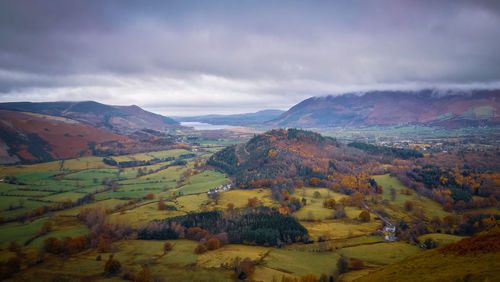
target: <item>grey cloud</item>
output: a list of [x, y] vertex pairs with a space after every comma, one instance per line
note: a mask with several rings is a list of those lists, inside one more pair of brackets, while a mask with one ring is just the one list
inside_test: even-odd
[[170, 110], [177, 107], [190, 111], [194, 108], [223, 112], [224, 107], [258, 109], [270, 107], [273, 102], [276, 108], [285, 108], [309, 96], [349, 91], [390, 88], [442, 87], [448, 85], [490, 87], [500, 81], [500, 37], [500, 7], [497, 1], [261, 1], [55, 1], [24, 1], [7, 0], [0, 2], [0, 100], [14, 100], [97, 99], [102, 102], [115, 101], [125, 104], [136, 103]]

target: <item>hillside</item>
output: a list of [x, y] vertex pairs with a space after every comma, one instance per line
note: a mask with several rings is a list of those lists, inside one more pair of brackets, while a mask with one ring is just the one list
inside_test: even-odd
[[303, 101], [282, 114], [276, 119], [267, 123], [271, 126], [311, 128], [319, 128], [345, 126], [361, 127], [366, 126], [381, 126], [411, 124], [420, 125], [433, 125], [449, 127], [457, 127], [495, 125], [500, 124], [500, 90], [494, 90], [472, 91], [466, 94], [456, 94], [438, 95], [429, 89], [417, 92], [401, 91], [377, 91], [367, 92], [361, 95], [353, 94], [347, 94], [339, 96], [313, 97]]
[[54, 102], [34, 103], [26, 102], [0, 103], [0, 110], [36, 113], [46, 115], [69, 118], [78, 121], [83, 124], [98, 128], [109, 130], [116, 133], [123, 134], [128, 134], [143, 129], [163, 130], [167, 128], [176, 128], [181, 126], [177, 122], [167, 117], [152, 113], [144, 110], [137, 106], [115, 106], [107, 105], [91, 101], [85, 101], [83, 102]]
[[172, 117], [176, 120], [182, 122], [202, 122], [211, 124], [222, 125], [246, 126], [251, 125], [256, 125], [268, 122], [268, 121], [273, 120], [279, 117], [285, 111], [277, 110], [263, 110], [253, 113], [238, 114], [228, 115], [206, 115], [200, 116], [178, 117]]
[[132, 141], [128, 138], [105, 130], [92, 127], [84, 124], [78, 121], [66, 118], [32, 113], [17, 112], [0, 110], [0, 130], [1, 134], [0, 143], [0, 163], [4, 164], [20, 162], [36, 162], [92, 155], [92, 144], [97, 144], [108, 143], [108, 147], [113, 146], [119, 143], [128, 143]]
[[[465, 281], [496, 281], [500, 274], [500, 253], [498, 247], [498, 241], [500, 238], [500, 233], [495, 233], [480, 235], [454, 243], [435, 250], [426, 251], [406, 258], [398, 262], [384, 266], [363, 277], [354, 281]], [[467, 250], [458, 255], [450, 250], [454, 249]], [[483, 249], [477, 247], [483, 245]]]
[[[235, 179], [235, 184], [242, 188], [254, 188], [267, 187], [272, 189], [275, 197], [279, 198], [281, 189], [286, 189], [291, 193], [294, 187], [301, 187], [305, 185], [320, 187], [328, 187], [347, 194], [357, 191], [365, 193], [377, 190], [376, 184], [370, 181], [369, 175], [381, 167], [387, 152], [371, 152], [370, 156], [364, 151], [338, 143], [335, 139], [323, 136], [314, 132], [295, 129], [269, 131], [254, 137], [246, 143], [230, 146], [212, 156], [207, 163], [221, 169]], [[418, 154], [402, 154], [411, 157], [418, 156]]]

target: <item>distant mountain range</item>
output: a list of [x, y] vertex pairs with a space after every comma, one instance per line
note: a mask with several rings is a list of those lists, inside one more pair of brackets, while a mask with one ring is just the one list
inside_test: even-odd
[[117, 133], [124, 134], [133, 132], [142, 129], [162, 130], [168, 128], [180, 127], [179, 123], [168, 117], [146, 111], [135, 105], [129, 106], [115, 106], [107, 105], [92, 101], [85, 101], [81, 102], [50, 102], [36, 103], [26, 102], [0, 103], [0, 110], [14, 111], [35, 113], [72, 119], [93, 127], [106, 129]]
[[260, 125], [265, 123], [271, 120], [278, 118], [285, 111], [279, 110], [263, 110], [253, 113], [238, 114], [228, 115], [206, 115], [200, 116], [178, 117], [171, 117], [175, 120], [181, 122], [200, 122], [218, 125], [248, 126], [251, 125]]
[[449, 127], [459, 127], [496, 125], [500, 124], [500, 90], [491, 90], [471, 91], [467, 93], [439, 95], [430, 89], [416, 92], [406, 91], [374, 91], [361, 94], [348, 94], [337, 96], [313, 97], [303, 101], [282, 114], [277, 118], [266, 123], [270, 127], [321, 128], [345, 126], [356, 127], [402, 125], [431, 125]]
[[158, 149], [173, 145], [175, 137], [157, 131], [172, 128], [181, 128], [178, 122], [166, 117], [146, 111], [137, 106], [112, 106], [88, 101], [86, 102], [58, 102], [36, 103], [23, 102], [9, 103], [0, 103], [0, 164], [7, 164], [21, 162], [37, 162], [93, 155], [106, 155], [118, 153], [128, 153]]

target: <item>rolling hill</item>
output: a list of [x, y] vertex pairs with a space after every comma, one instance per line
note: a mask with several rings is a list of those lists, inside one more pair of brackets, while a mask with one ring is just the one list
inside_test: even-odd
[[115, 106], [107, 105], [91, 101], [85, 101], [81, 102], [48, 102], [36, 103], [24, 102], [0, 103], [0, 110], [3, 110], [34, 113], [53, 116], [69, 118], [78, 121], [83, 124], [91, 126], [96, 128], [100, 128], [120, 134], [128, 134], [142, 129], [163, 130], [167, 128], [175, 128], [180, 127], [179, 123], [167, 117], [146, 111], [137, 106]]
[[20, 161], [25, 162], [38, 162], [82, 156], [87, 156], [92, 154], [92, 144], [113, 143], [129, 143], [132, 141], [128, 138], [102, 129], [92, 127], [75, 120], [62, 117], [23, 112], [19, 112], [0, 110], [0, 130], [1, 134], [0, 143], [0, 164], [16, 163]]
[[307, 128], [383, 126], [398, 125], [431, 125], [449, 127], [458, 127], [496, 125], [500, 124], [500, 90], [490, 90], [472, 91], [468, 93], [439, 95], [430, 90], [423, 90], [418, 92], [402, 91], [374, 91], [361, 94], [347, 94], [339, 96], [312, 97], [294, 106], [274, 120], [270, 121], [268, 125], [276, 127], [296, 127]]
[[171, 128], [182, 128], [177, 122], [167, 117], [146, 111], [137, 106], [111, 106], [89, 101], [87, 102], [57, 102], [37, 103], [21, 102], [0, 104], [0, 164], [43, 162], [58, 159], [63, 159], [94, 155], [100, 156], [121, 153], [121, 154], [163, 149], [175, 143], [174, 137], [159, 131]]

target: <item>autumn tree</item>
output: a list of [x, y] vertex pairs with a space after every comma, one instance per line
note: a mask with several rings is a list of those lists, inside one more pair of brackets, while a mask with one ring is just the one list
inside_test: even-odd
[[170, 251], [171, 249], [172, 251], [172, 247], [173, 247], [171, 243], [169, 242], [165, 242], [163, 247], [164, 253], [166, 253]]
[[330, 209], [335, 209], [336, 207], [336, 202], [334, 198], [332, 198], [325, 200], [323, 203], [323, 207]]
[[228, 203], [227, 205], [227, 209], [231, 211], [234, 210], [235, 206], [233, 203]]
[[106, 263], [105, 262], [104, 272], [106, 276], [112, 276], [118, 274], [121, 270], [121, 264], [118, 260], [114, 259], [112, 255], [111, 255]]
[[194, 251], [197, 254], [201, 254], [207, 251], [207, 247], [203, 244], [198, 244]]
[[158, 210], [166, 210], [166, 205], [161, 198], [158, 203]]
[[358, 217], [359, 217], [359, 219], [363, 222], [369, 222], [371, 218], [370, 217], [370, 213], [367, 211], [365, 210], [361, 212]]
[[244, 280], [252, 274], [253, 274], [255, 268], [255, 264], [251, 259], [247, 257], [248, 258], [243, 259], [237, 266], [235, 270], [237, 276], [239, 280]]
[[248, 201], [247, 206], [250, 207], [256, 207], [258, 204], [258, 200], [255, 196], [254, 198], [249, 198]]
[[213, 237], [214, 238], [210, 238], [206, 243], [206, 246], [208, 250], [214, 250], [220, 248], [220, 242], [217, 238]]

